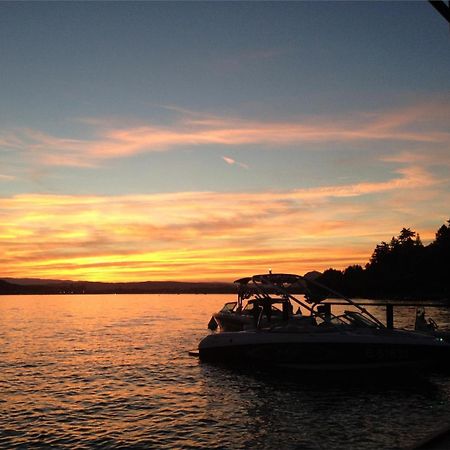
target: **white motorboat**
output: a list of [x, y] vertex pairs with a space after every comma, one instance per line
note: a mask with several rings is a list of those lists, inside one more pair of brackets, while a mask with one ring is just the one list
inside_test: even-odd
[[[265, 368], [277, 367], [310, 370], [399, 369], [414, 367], [426, 367], [449, 366], [450, 360], [450, 344], [442, 339], [422, 332], [404, 330], [386, 326], [363, 307], [354, 301], [341, 296], [351, 308], [336, 316], [331, 310], [331, 305], [323, 302], [323, 296], [315, 301], [310, 289], [305, 296], [305, 300], [300, 300], [292, 295], [286, 287], [291, 287], [294, 277], [305, 285], [309, 282], [299, 275], [268, 274], [251, 277], [243, 284], [248, 287], [249, 283], [253, 284], [252, 295], [246, 294], [241, 296], [251, 298], [256, 312], [253, 318], [253, 326], [243, 331], [234, 331], [214, 333], [204, 338], [199, 345], [199, 356], [202, 361], [259, 365]], [[298, 303], [304, 311], [309, 311], [309, 315], [291, 314], [287, 306], [282, 307], [282, 320], [269, 323], [270, 317], [263, 323], [260, 318], [264, 315], [264, 309], [261, 304], [274, 305], [274, 294], [277, 301]], [[314, 282], [322, 293], [327, 288]]]
[[[292, 294], [304, 294], [308, 292], [306, 285], [302, 278], [297, 275], [289, 274], [270, 274], [258, 275], [239, 279], [234, 282], [238, 287], [237, 302], [227, 302], [220, 311], [214, 313], [208, 325], [212, 331], [218, 328], [222, 331], [240, 331], [253, 328], [271, 326], [283, 323], [289, 320], [304, 320], [299, 308], [300, 304]], [[287, 291], [292, 295], [286, 295]]]

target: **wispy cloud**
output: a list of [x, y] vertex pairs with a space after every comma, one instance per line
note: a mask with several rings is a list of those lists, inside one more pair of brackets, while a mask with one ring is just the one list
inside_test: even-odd
[[382, 160], [390, 163], [423, 165], [430, 166], [450, 166], [450, 153], [448, 147], [442, 147], [442, 148], [430, 150], [426, 148], [419, 149], [414, 152], [410, 151], [404, 151], [397, 153], [382, 156]]
[[232, 158], [226, 156], [222, 156], [222, 158], [227, 164], [232, 165], [237, 165], [248, 170], [249, 166], [243, 163], [237, 161]]
[[241, 51], [228, 56], [224, 56], [214, 59], [211, 65], [212, 69], [225, 73], [234, 72], [242, 69], [248, 66], [252, 66], [259, 63], [267, 61], [271, 61], [287, 53], [289, 51], [287, 50], [271, 48], [269, 49], [250, 49], [246, 51]]
[[[297, 148], [300, 144], [324, 144], [329, 145], [339, 143], [349, 144], [379, 141], [424, 144], [449, 147], [450, 141], [450, 134], [443, 118], [450, 114], [450, 106], [437, 103], [432, 107], [427, 104], [374, 114], [361, 114], [345, 117], [309, 117], [287, 122], [264, 122], [204, 115], [183, 114], [181, 118], [170, 125], [164, 126], [149, 124], [139, 126], [115, 127], [104, 124], [97, 129], [96, 138], [90, 139], [77, 139], [53, 136], [38, 130], [25, 129], [14, 132], [4, 132], [0, 137], [0, 146], [24, 153], [36, 163], [44, 165], [91, 167], [106, 159], [130, 157], [139, 153], [169, 151], [182, 147], [199, 148], [215, 146], [236, 146], [259, 145], [268, 148], [292, 147]], [[95, 128], [95, 122], [91, 122], [91, 126]]]
[[[218, 192], [181, 192], [146, 195], [97, 196], [25, 194], [0, 198], [0, 247], [0, 270], [4, 276], [32, 276], [106, 280], [185, 279], [227, 279], [272, 267], [277, 270], [304, 272], [311, 269], [324, 269], [330, 266], [339, 267], [367, 261], [374, 244], [398, 232], [399, 225], [396, 196], [403, 194], [419, 207], [406, 215], [411, 221], [402, 225], [414, 227], [425, 216], [437, 226], [442, 219], [428, 209], [430, 195], [437, 196], [448, 204], [450, 195], [440, 182], [422, 168], [410, 166], [401, 168], [392, 179], [383, 182], [331, 185], [317, 188], [276, 191], [222, 193]], [[424, 239], [432, 236], [433, 228], [419, 229]]]
[[16, 179], [16, 177], [11, 175], [0, 174], [0, 181], [10, 181]]

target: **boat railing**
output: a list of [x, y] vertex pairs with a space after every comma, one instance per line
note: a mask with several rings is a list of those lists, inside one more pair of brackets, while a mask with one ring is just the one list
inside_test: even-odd
[[[280, 302], [285, 301], [294, 302], [313, 316], [331, 324], [337, 324], [348, 323], [342, 318], [332, 312], [331, 306], [338, 305], [350, 305], [358, 311], [378, 328], [394, 328], [394, 306], [410, 306], [423, 307], [427, 306], [440, 307], [449, 307], [449, 302], [439, 301], [427, 302], [423, 300], [410, 300], [394, 301], [361, 299], [353, 300], [329, 287], [315, 280], [307, 279], [300, 275], [282, 274], [270, 274], [258, 275], [235, 281], [240, 284], [238, 297], [240, 300], [253, 298], [261, 303], [268, 300], [273, 301], [272, 297], [277, 294]], [[384, 306], [386, 313], [386, 325], [364, 307], [366, 306]], [[298, 291], [300, 287], [304, 289], [304, 299], [300, 299], [292, 294], [293, 289]], [[328, 296], [323, 295], [324, 291], [328, 292]]]
[[[311, 316], [318, 317], [331, 325], [336, 326], [340, 323], [343, 324], [347, 324], [344, 320], [330, 311], [326, 313], [323, 313], [314, 308], [315, 305], [309, 305], [306, 301], [302, 301], [290, 293], [288, 290], [281, 286], [270, 282], [271, 281], [260, 276], [252, 277], [253, 285], [252, 285], [256, 290], [255, 296], [262, 300], [270, 298], [269, 294], [267, 292], [267, 287], [283, 296], [286, 300], [290, 300], [296, 303], [310, 312]], [[306, 281], [302, 276], [296, 276], [300, 280]]]
[[[286, 297], [286, 298], [295, 302], [310, 312], [310, 314], [320, 318], [325, 322], [346, 324], [345, 320], [335, 315], [330, 309], [322, 313], [316, 306], [322, 304], [326, 297], [314, 302], [310, 305], [306, 301], [302, 301], [293, 295], [286, 289], [278, 284], [272, 283], [270, 279], [271, 273], [267, 276], [259, 275], [252, 277], [253, 285], [257, 290], [259, 294], [265, 297], [268, 295], [265, 291], [269, 288]], [[302, 282], [306, 291], [306, 297], [312, 298], [313, 296], [307, 284], [310, 284], [328, 292], [330, 294], [338, 297], [346, 304], [353, 306], [357, 309], [365, 316], [375, 323], [378, 327], [383, 328], [387, 327], [381, 321], [361, 305], [342, 294], [314, 280], [307, 279], [299, 275], [288, 275], [291, 286], [295, 280]]]
[[304, 280], [317, 286], [322, 289], [326, 290], [330, 293], [337, 296], [337, 297], [341, 298], [346, 302], [359, 310], [360, 312], [369, 317], [375, 322], [377, 323], [380, 328], [386, 328], [384, 324], [359, 303], [354, 301], [340, 293], [326, 286], [321, 283], [314, 280]]

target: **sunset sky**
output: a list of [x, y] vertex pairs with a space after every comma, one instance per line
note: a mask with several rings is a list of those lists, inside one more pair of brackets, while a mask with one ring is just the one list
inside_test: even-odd
[[398, 234], [403, 226], [417, 230], [425, 244], [434, 238], [435, 232], [450, 216], [450, 39], [448, 23], [426, 2], [409, 2], [171, 3], [133, 2], [0, 3], [0, 277], [30, 277], [101, 281], [188, 280], [230, 280], [268, 270], [299, 273], [366, 263], [376, 244]]

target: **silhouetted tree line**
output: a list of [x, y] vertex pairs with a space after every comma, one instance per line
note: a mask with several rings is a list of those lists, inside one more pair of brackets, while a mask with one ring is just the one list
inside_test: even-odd
[[343, 270], [328, 269], [321, 275], [318, 281], [348, 296], [372, 298], [423, 298], [450, 299], [450, 219], [442, 226], [437, 231], [433, 242], [426, 246], [422, 244], [419, 234], [409, 228], [403, 228], [397, 237], [393, 237], [389, 243], [382, 242], [376, 246], [370, 259], [364, 268], [359, 265], [352, 265]]

